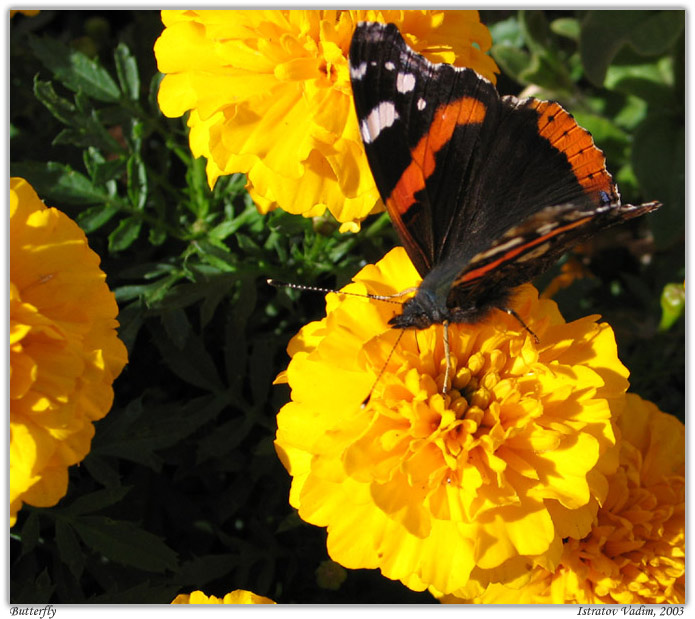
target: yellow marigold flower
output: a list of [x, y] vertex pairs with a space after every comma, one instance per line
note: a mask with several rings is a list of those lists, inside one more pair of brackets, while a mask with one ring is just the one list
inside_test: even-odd
[[558, 276], [554, 277], [541, 294], [541, 298], [551, 298], [560, 290], [568, 287], [576, 280], [582, 278], [589, 278], [594, 277], [593, 273], [587, 268], [577, 259], [572, 257], [561, 266], [561, 272]]
[[36, 15], [41, 11], [39, 10], [10, 10], [10, 17], [14, 17], [15, 13], [20, 13], [25, 15], [29, 17], [32, 17]]
[[159, 89], [159, 105], [166, 116], [177, 117], [189, 110], [190, 144], [193, 155], [206, 157], [208, 179], [211, 187], [219, 176], [243, 171], [248, 177], [247, 189], [262, 213], [279, 207], [291, 213], [312, 217], [329, 210], [346, 229], [358, 230], [358, 222], [381, 204], [362, 145], [352, 99], [347, 57], [353, 31], [359, 20], [397, 23], [408, 43], [431, 60], [470, 67], [494, 81], [495, 62], [484, 53], [492, 46], [489, 31], [480, 23], [477, 11], [331, 10], [180, 10], [161, 12], [165, 28], [154, 48], [160, 72], [166, 74]]
[[201, 591], [195, 591], [190, 594], [179, 594], [170, 604], [276, 604], [270, 599], [245, 590], [236, 590], [227, 594], [221, 599], [214, 596], [207, 596]]
[[105, 281], [105, 275], [99, 268], [100, 258], [89, 247], [84, 233], [69, 217], [54, 208], [47, 208], [25, 180], [13, 177], [10, 182], [10, 522], [12, 526], [23, 503], [44, 507], [55, 505], [66, 492], [69, 466], [81, 461], [89, 451], [94, 429], [92, 422], [101, 418], [109, 411], [113, 398], [112, 383], [127, 361], [126, 348], [116, 335], [118, 306]]
[[[531, 284], [518, 288], [513, 307], [540, 339], [538, 346], [515, 319], [498, 311], [479, 324], [449, 326], [454, 389], [441, 395], [445, 366], [441, 324], [424, 330], [405, 330], [392, 356], [388, 357], [400, 333], [386, 324], [394, 312], [393, 304], [337, 294], [327, 295], [327, 318], [306, 325], [289, 343], [290, 364], [277, 382], [289, 382], [292, 400], [279, 411], [276, 451], [293, 478], [289, 500], [305, 521], [328, 528], [328, 552], [332, 559], [348, 568], [380, 568], [384, 575], [418, 591], [430, 587], [443, 594], [457, 591], [473, 578], [505, 581], [514, 570], [532, 559], [548, 563], [559, 560], [563, 537], [585, 535], [607, 490], [606, 476], [617, 467], [612, 407], [624, 401], [628, 372], [618, 359], [614, 337], [609, 325], [596, 323], [596, 315], [566, 324], [553, 301], [540, 300]], [[419, 276], [402, 248], [396, 248], [377, 264], [365, 267], [345, 290], [387, 295], [419, 285]], [[373, 384], [372, 398], [364, 409], [360, 406]], [[378, 372], [387, 369], [374, 385]]]
[[[599, 510], [589, 534], [581, 539], [571, 538], [565, 541], [560, 566], [553, 572], [538, 566], [530, 573], [528, 583], [520, 589], [498, 584], [491, 584], [484, 593], [474, 600], [478, 603], [582, 603], [657, 604], [685, 602], [685, 485], [684, 474], [685, 452], [685, 430], [683, 424], [673, 416], [663, 413], [653, 404], [634, 394], [627, 394], [624, 412], [619, 421], [622, 438], [620, 442], [620, 467], [610, 478], [608, 497]], [[450, 596], [442, 600], [448, 602], [460, 601]]]

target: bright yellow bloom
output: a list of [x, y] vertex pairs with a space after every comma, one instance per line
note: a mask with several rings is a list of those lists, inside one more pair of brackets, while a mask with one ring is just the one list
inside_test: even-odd
[[[327, 295], [327, 317], [304, 327], [289, 344], [290, 364], [277, 380], [289, 382], [292, 400], [278, 414], [276, 451], [293, 478], [289, 500], [305, 521], [328, 528], [328, 552], [332, 559], [348, 568], [379, 568], [384, 575], [419, 591], [431, 587], [442, 594], [458, 591], [473, 579], [479, 582], [514, 579], [533, 562], [554, 566], [561, 556], [563, 538], [585, 536], [608, 487], [606, 477], [617, 467], [613, 418], [627, 388], [627, 372], [618, 359], [613, 333], [607, 324], [596, 324], [596, 315], [566, 324], [553, 301], [540, 300], [531, 284], [516, 290], [513, 307], [540, 339], [538, 346], [514, 318], [498, 310], [478, 325], [452, 324], [449, 330], [454, 378], [452, 391], [441, 395], [445, 366], [442, 325], [422, 330], [405, 330], [390, 359], [389, 355], [400, 333], [386, 324], [396, 310], [391, 303], [337, 294]], [[420, 278], [402, 248], [396, 248], [377, 264], [365, 267], [345, 290], [386, 295], [417, 286]], [[374, 384], [372, 397], [364, 410], [360, 405]]]
[[89, 451], [94, 429], [92, 422], [101, 418], [109, 411], [113, 398], [112, 383], [127, 361], [126, 348], [116, 335], [118, 307], [99, 267], [100, 258], [89, 247], [84, 233], [69, 217], [54, 208], [46, 208], [31, 186], [23, 179], [13, 177], [10, 182], [10, 522], [12, 526], [23, 503], [44, 507], [55, 505], [66, 492], [69, 466], [81, 461]]
[[245, 590], [236, 590], [227, 594], [221, 599], [217, 597], [205, 595], [202, 591], [195, 591], [190, 594], [179, 594], [170, 604], [276, 604], [270, 599]]
[[397, 23], [408, 43], [431, 60], [468, 66], [494, 81], [495, 63], [485, 52], [492, 46], [489, 31], [480, 23], [477, 11], [325, 10], [181, 10], [161, 12], [165, 29], [154, 47], [160, 72], [166, 74], [159, 89], [159, 103], [164, 115], [177, 118], [189, 110], [190, 144], [194, 156], [206, 156], [208, 180], [212, 186], [220, 175], [242, 172], [248, 175], [248, 190], [262, 213], [279, 207], [291, 213], [312, 217], [329, 210], [346, 229], [358, 230], [360, 221], [381, 204], [370, 172], [359, 133], [352, 97], [347, 59], [352, 34], [359, 20]]
[[[627, 394], [625, 408], [619, 422], [621, 432], [619, 469], [610, 477], [608, 497], [600, 509], [589, 534], [581, 539], [569, 539], [565, 542], [560, 566], [552, 572], [537, 566], [529, 575], [529, 582], [521, 589], [494, 584], [474, 600], [479, 603], [582, 603], [657, 604], [685, 602], [685, 503], [684, 465], [685, 461], [685, 428], [675, 417], [662, 412], [653, 404], [633, 394]], [[458, 601], [450, 597], [442, 601]]]

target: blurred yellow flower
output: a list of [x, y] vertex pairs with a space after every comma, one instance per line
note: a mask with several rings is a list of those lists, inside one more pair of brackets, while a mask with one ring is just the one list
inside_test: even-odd
[[381, 204], [364, 152], [353, 105], [347, 60], [353, 30], [359, 21], [394, 22], [408, 43], [431, 60], [471, 67], [494, 82], [497, 66], [485, 52], [491, 47], [491, 37], [486, 27], [480, 23], [477, 11], [331, 10], [181, 10], [161, 12], [165, 28], [154, 48], [159, 70], [165, 75], [159, 90], [159, 105], [166, 116], [177, 117], [189, 110], [190, 144], [193, 155], [206, 157], [208, 179], [211, 187], [220, 175], [242, 172], [248, 175], [248, 190], [262, 213], [279, 207], [291, 213], [312, 217], [329, 210], [346, 230], [358, 230], [360, 221]]
[[[656, 604], [685, 603], [685, 483], [684, 474], [685, 452], [685, 430], [683, 424], [673, 416], [663, 413], [653, 404], [633, 394], [627, 394], [624, 412], [618, 423], [622, 436], [620, 442], [620, 467], [610, 478], [608, 497], [601, 507], [588, 535], [581, 539], [568, 539], [564, 544], [560, 566], [554, 572], [537, 566], [529, 575], [528, 582], [520, 589], [497, 584], [490, 585], [484, 593], [474, 600], [478, 603], [507, 604], [511, 603]], [[461, 601], [449, 596], [441, 600], [447, 602]]]
[[32, 17], [36, 15], [41, 11], [39, 10], [10, 10], [10, 17], [14, 17], [15, 14], [18, 13], [24, 14], [25, 16]]
[[69, 217], [54, 208], [47, 208], [25, 180], [12, 177], [10, 185], [10, 526], [23, 503], [44, 507], [55, 505], [66, 492], [69, 466], [81, 461], [89, 451], [94, 429], [92, 422], [101, 418], [109, 411], [113, 398], [112, 383], [127, 361], [126, 349], [116, 334], [118, 307], [99, 267], [100, 258], [89, 247], [84, 233]]
[[[327, 317], [304, 327], [289, 343], [290, 365], [276, 380], [290, 383], [292, 400], [279, 411], [276, 451], [293, 478], [289, 500], [305, 521], [328, 528], [328, 552], [333, 560], [348, 568], [379, 568], [384, 575], [418, 591], [430, 587], [441, 594], [458, 591], [472, 579], [481, 582], [516, 579], [532, 562], [554, 566], [561, 556], [563, 537], [584, 537], [607, 490], [607, 477], [617, 466], [613, 421], [628, 385], [627, 371], [618, 359], [613, 333], [607, 324], [596, 324], [596, 315], [566, 324], [553, 301], [540, 299], [531, 284], [518, 288], [513, 302], [515, 310], [541, 339], [538, 346], [514, 318], [498, 310], [478, 324], [452, 324], [449, 330], [454, 378], [452, 391], [441, 395], [445, 367], [442, 326], [404, 331], [392, 357], [388, 357], [400, 333], [386, 324], [394, 312], [393, 304], [332, 293], [327, 296]], [[378, 263], [364, 268], [344, 290], [388, 295], [418, 285], [420, 279], [402, 247], [396, 248]], [[367, 408], [359, 406], [374, 384]]]
[[569, 287], [575, 280], [585, 278], [594, 278], [593, 273], [587, 268], [575, 257], [572, 257], [562, 265], [560, 274], [553, 278], [540, 295], [543, 298], [551, 298], [560, 290]]
[[221, 599], [217, 597], [205, 595], [202, 591], [195, 591], [190, 594], [179, 594], [170, 604], [276, 604], [270, 599], [245, 590], [236, 590], [227, 594]]

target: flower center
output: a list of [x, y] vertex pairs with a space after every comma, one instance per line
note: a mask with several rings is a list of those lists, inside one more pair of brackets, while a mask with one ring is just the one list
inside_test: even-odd
[[321, 62], [319, 66], [319, 71], [325, 75], [327, 79], [331, 82], [335, 82], [338, 76], [336, 68], [334, 64], [329, 62], [324, 58]]
[[[499, 364], [483, 358], [479, 352], [467, 359], [464, 366], [455, 372], [451, 390], [444, 396], [439, 393], [430, 396], [430, 407], [435, 410], [443, 408], [439, 417], [439, 424], [434, 424], [432, 436], [435, 444], [439, 447], [446, 469], [443, 480], [450, 484], [459, 484], [463, 467], [472, 463], [475, 467], [481, 458], [486, 459], [479, 451], [484, 450], [492, 455], [499, 444], [491, 435], [494, 427], [499, 425], [500, 406], [493, 391], [494, 387], [501, 381], [498, 371]], [[443, 374], [434, 380], [439, 384], [443, 379]]]

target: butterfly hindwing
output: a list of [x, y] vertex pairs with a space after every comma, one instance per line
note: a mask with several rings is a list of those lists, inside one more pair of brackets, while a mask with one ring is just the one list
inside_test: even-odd
[[469, 308], [476, 305], [482, 312], [491, 306], [498, 306], [499, 293], [532, 279], [547, 269], [574, 245], [592, 236], [599, 230], [654, 210], [660, 206], [657, 201], [636, 206], [630, 205], [607, 205], [590, 210], [586, 204], [565, 204], [545, 208], [509, 230], [486, 250], [476, 255], [457, 275], [451, 285], [447, 301], [449, 307]]

